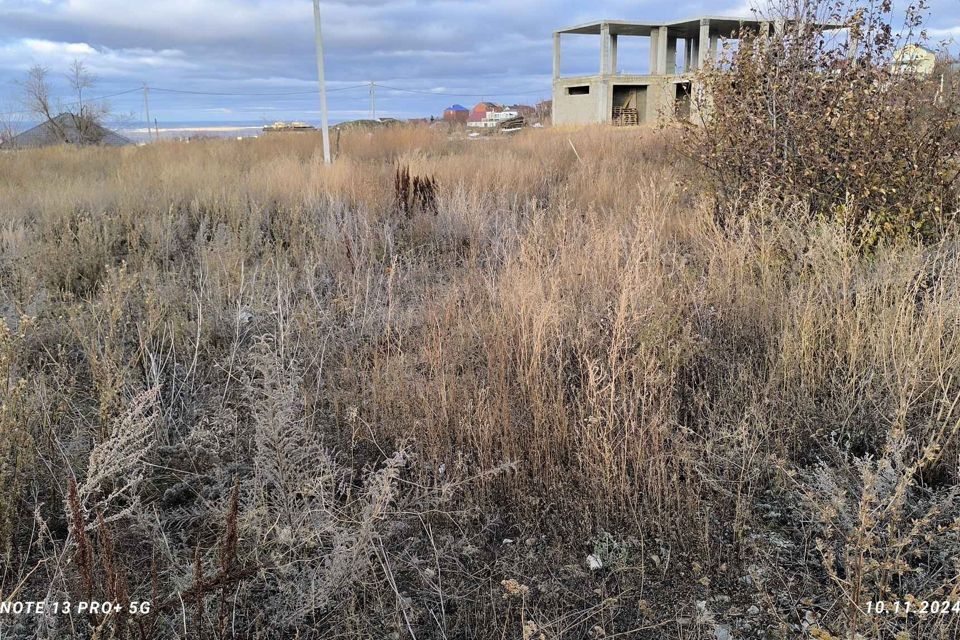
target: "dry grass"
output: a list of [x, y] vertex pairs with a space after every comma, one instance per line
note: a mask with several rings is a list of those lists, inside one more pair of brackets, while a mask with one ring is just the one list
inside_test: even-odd
[[[118, 150], [60, 149], [0, 155], [0, 282], [7, 331], [0, 337], [4, 439], [24, 446], [0, 445], [0, 540], [7, 552], [0, 587], [5, 598], [20, 582], [34, 597], [80, 598], [81, 582], [63, 552], [76, 546], [64, 500], [75, 478], [89, 533], [112, 551], [93, 570], [125, 573], [131, 600], [155, 600], [150, 619], [19, 619], [17, 629], [113, 628], [140, 637], [274, 637], [297, 627], [305, 637], [527, 638], [594, 637], [710, 637], [721, 620], [792, 638], [810, 629], [881, 634], [909, 628], [930, 637], [954, 637], [955, 616], [902, 619], [862, 615], [868, 599], [956, 595], [956, 469], [960, 355], [957, 244], [887, 246], [872, 257], [860, 257], [838, 227], [792, 224], [793, 216], [760, 200], [736, 228], [719, 229], [667, 131], [532, 131], [511, 139], [456, 141], [420, 128], [344, 134], [337, 164], [324, 167], [312, 136], [158, 145]], [[397, 166], [439, 183], [438, 211], [397, 212], [393, 190]], [[592, 552], [605, 566], [589, 572], [583, 559]]]

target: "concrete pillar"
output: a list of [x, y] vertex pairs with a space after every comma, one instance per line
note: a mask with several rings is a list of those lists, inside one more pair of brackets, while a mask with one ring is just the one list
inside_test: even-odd
[[699, 62], [700, 50], [698, 37], [690, 38], [688, 65], [688, 71], [695, 71], [700, 67]]
[[698, 68], [704, 68], [707, 62], [709, 54], [710, 38], [710, 23], [709, 19], [701, 19], [700, 32], [697, 43], [698, 53], [697, 62]]
[[786, 29], [786, 24], [785, 20], [781, 18], [774, 21], [774, 33], [779, 36], [784, 36]]
[[668, 31], [667, 27], [660, 27], [657, 39], [656, 58], [656, 68], [653, 75], [665, 75], [667, 66], [668, 38]]
[[677, 60], [677, 38], [674, 36], [667, 36], [667, 45], [665, 61], [665, 73], [671, 75], [676, 74]]
[[614, 75], [618, 73], [618, 36], [614, 34], [610, 36], [610, 72]]
[[612, 117], [611, 108], [609, 104], [610, 100], [609, 90], [610, 58], [610, 40], [609, 25], [604, 22], [601, 26], [601, 56], [598, 98], [597, 109], [598, 107], [597, 120], [600, 123], [607, 123], [611, 121]]
[[600, 75], [605, 75], [609, 74], [610, 56], [610, 42], [609, 25], [605, 24], [602, 24], [600, 37], [601, 41], [600, 56]]
[[561, 74], [561, 35], [559, 32], [555, 32], [553, 36], [553, 79], [556, 80], [560, 78]]
[[648, 74], [653, 76], [656, 72], [657, 66], [657, 58], [659, 34], [659, 29], [651, 29], [649, 40], [649, 67]]
[[711, 35], [710, 40], [710, 50], [709, 54], [711, 59], [715, 61], [719, 59], [720, 55], [720, 37], [717, 35]]
[[859, 39], [852, 35], [848, 35], [848, 43], [847, 58], [850, 60], [856, 60], [860, 43]]

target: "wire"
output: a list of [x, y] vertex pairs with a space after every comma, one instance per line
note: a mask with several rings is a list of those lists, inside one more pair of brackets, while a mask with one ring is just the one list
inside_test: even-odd
[[[135, 88], [106, 95], [89, 98], [85, 98], [84, 102], [94, 102], [104, 100], [110, 98], [128, 94], [141, 91], [142, 87]], [[74, 101], [66, 103], [65, 106], [75, 106], [81, 103], [78, 101]]]
[[92, 101], [102, 100], [110, 98], [128, 94], [141, 91], [142, 87], [131, 89], [99, 97], [92, 98], [88, 99]]
[[[219, 92], [155, 87], [146, 85], [87, 99], [86, 102], [94, 102], [139, 92], [146, 88], [151, 91], [172, 94], [223, 97], [301, 97], [314, 96], [318, 93], [316, 89], [299, 91], [277, 92]], [[429, 96], [490, 98], [526, 95], [546, 95], [547, 90], [508, 92], [496, 94], [488, 93], [459, 93], [405, 88], [370, 82], [366, 83], [328, 89], [327, 93], [332, 93], [362, 89], [368, 89], [372, 86], [379, 88], [409, 94]], [[0, 112], [3, 116], [22, 115], [30, 115], [29, 109], [21, 112]], [[195, 108], [181, 107], [166, 107], [167, 111], [174, 110], [191, 111]], [[340, 100], [359, 100], [360, 98], [348, 98], [340, 98]], [[70, 102], [66, 106], [74, 106], [77, 102]], [[248, 108], [243, 111], [258, 111]], [[393, 96], [393, 100], [404, 96]]]
[[408, 89], [390, 86], [377, 83], [373, 83], [378, 87], [391, 90], [412, 93], [437, 96], [466, 97], [492, 97], [503, 96], [524, 95], [543, 94], [548, 91], [543, 90], [520, 92], [512, 92], [496, 94], [485, 93], [481, 94], [438, 92], [427, 90]]
[[[155, 91], [171, 93], [195, 95], [220, 96], [255, 97], [278, 97], [282, 96], [315, 95], [318, 91], [315, 89], [304, 91], [267, 93], [217, 92], [209, 92], [189, 90], [172, 89], [157, 87], [150, 87], [150, 91]], [[327, 92], [333, 92], [351, 90], [359, 88], [368, 88], [369, 84], [328, 89]]]
[[[216, 92], [147, 86], [150, 91], [178, 94], [208, 96], [233, 97], [275, 97], [315, 95], [318, 91], [314, 89], [301, 91], [279, 92]], [[544, 94], [546, 90], [507, 92], [497, 94], [487, 93], [460, 93], [404, 88], [376, 83], [372, 83], [376, 87], [389, 90], [421, 95], [459, 97], [488, 97]], [[144, 87], [134, 88], [88, 99], [92, 101], [98, 101], [142, 91]], [[371, 82], [343, 87], [327, 89], [328, 93], [370, 88]]]

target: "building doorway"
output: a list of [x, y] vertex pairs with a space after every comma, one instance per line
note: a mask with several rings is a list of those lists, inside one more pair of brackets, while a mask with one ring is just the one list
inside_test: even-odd
[[676, 118], [682, 120], [689, 120], [691, 113], [691, 83], [687, 82], [676, 83], [674, 109]]
[[613, 102], [612, 123], [616, 126], [633, 126], [638, 125], [646, 121], [647, 86], [643, 85], [613, 85]]

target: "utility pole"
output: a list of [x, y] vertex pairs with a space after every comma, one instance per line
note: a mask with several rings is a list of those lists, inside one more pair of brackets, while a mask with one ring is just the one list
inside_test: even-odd
[[324, 160], [326, 164], [331, 164], [328, 114], [324, 67], [321, 20], [319, 0], [314, 0], [315, 39], [319, 86], [321, 106], [321, 118]]
[[145, 113], [145, 118], [148, 140], [150, 136], [150, 128], [151, 122], [149, 106], [149, 88], [145, 82], [143, 85], [143, 93]]
[[376, 120], [376, 85], [374, 81], [370, 81], [370, 116], [372, 120]]

